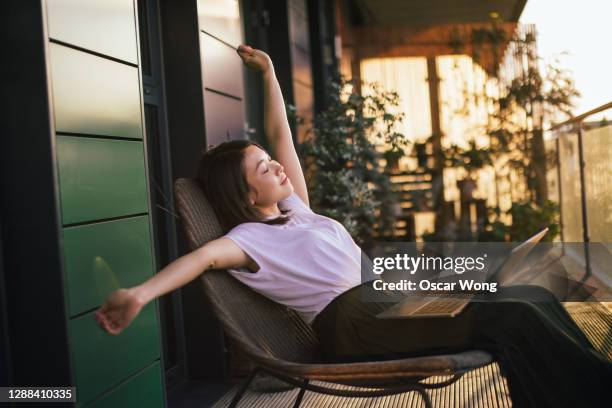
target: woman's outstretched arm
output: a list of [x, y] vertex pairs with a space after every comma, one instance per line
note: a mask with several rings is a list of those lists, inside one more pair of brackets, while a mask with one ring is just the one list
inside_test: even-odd
[[173, 261], [155, 275], [140, 285], [126, 289], [120, 289], [110, 294], [106, 302], [95, 312], [95, 317], [99, 325], [110, 334], [118, 334], [130, 324], [147, 303], [158, 297], [183, 286], [191, 281], [208, 269], [219, 269], [238, 268], [248, 265], [250, 260], [247, 254], [230, 239], [223, 237], [208, 243], [200, 248]]
[[267, 54], [262, 51], [254, 49], [248, 46], [240, 45], [237, 50], [239, 55], [248, 67], [262, 71], [264, 94], [264, 132], [278, 162], [282, 164], [297, 194], [309, 206], [308, 194], [304, 175], [294, 146], [281, 89], [277, 80], [272, 62]]

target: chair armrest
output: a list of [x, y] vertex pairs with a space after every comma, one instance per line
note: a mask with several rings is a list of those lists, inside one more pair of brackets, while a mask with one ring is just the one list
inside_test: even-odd
[[290, 362], [259, 355], [251, 357], [264, 368], [282, 375], [329, 382], [374, 379], [399, 379], [411, 377], [427, 377], [437, 375], [451, 375], [465, 372], [491, 363], [493, 359], [489, 353], [482, 351], [468, 351], [459, 353], [444, 355], [419, 357], [391, 360], [348, 363], [334, 363], [328, 364], [310, 363], [304, 364]]

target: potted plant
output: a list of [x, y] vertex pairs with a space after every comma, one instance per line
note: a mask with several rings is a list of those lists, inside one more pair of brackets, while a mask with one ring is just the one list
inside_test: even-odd
[[423, 168], [427, 168], [427, 158], [428, 160], [427, 151], [427, 143], [415, 143], [414, 146], [414, 154], [416, 155], [418, 167]]
[[397, 146], [394, 146], [387, 150], [382, 154], [386, 162], [387, 169], [394, 172], [399, 170], [399, 161], [405, 154], [404, 150]]
[[[397, 205], [388, 169], [389, 165], [397, 165], [408, 142], [404, 135], [396, 130], [403, 116], [398, 110], [400, 96], [373, 84], [361, 84], [372, 89], [366, 95], [358, 92], [352, 82], [340, 77], [328, 84], [329, 102], [327, 108], [317, 114], [304, 141], [300, 146], [307, 176], [311, 207], [319, 213], [340, 221], [361, 246], [378, 239], [392, 236], [396, 218]], [[381, 146], [390, 146], [389, 150], [383, 153], [379, 150]], [[387, 166], [381, 166], [382, 158], [387, 159]]]
[[457, 168], [461, 168], [465, 170], [466, 174], [464, 178], [457, 181], [457, 186], [460, 192], [461, 201], [469, 201], [473, 200], [473, 195], [477, 188], [477, 171], [488, 165], [492, 165], [491, 155], [489, 149], [477, 147], [475, 141], [469, 141], [469, 148], [465, 149], [453, 144], [446, 152], [445, 159], [447, 167]]

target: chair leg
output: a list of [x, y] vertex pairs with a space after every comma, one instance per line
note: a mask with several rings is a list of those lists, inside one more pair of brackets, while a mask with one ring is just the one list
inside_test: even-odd
[[416, 388], [415, 391], [416, 391], [420, 394], [423, 399], [425, 403], [425, 408], [432, 408], [431, 400], [425, 389], [421, 388]]
[[250, 384], [257, 374], [259, 370], [255, 369], [250, 375], [240, 386], [233, 398], [228, 408], [235, 408]]
[[[293, 406], [293, 408], [297, 408], [299, 407], [301, 403], [306, 390], [304, 387], [300, 387], [300, 389]], [[309, 381], [310, 380], [306, 379], [303, 381], [303, 385], [307, 385]]]

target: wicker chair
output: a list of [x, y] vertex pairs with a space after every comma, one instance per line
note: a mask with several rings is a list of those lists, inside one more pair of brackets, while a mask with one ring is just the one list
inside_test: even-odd
[[[222, 325], [226, 334], [254, 364], [256, 368], [246, 381], [238, 389], [230, 405], [235, 407], [257, 373], [263, 372], [300, 388], [293, 407], [299, 407], [306, 390], [332, 395], [351, 397], [370, 397], [391, 395], [411, 391], [417, 391], [425, 401], [426, 407], [431, 407], [431, 402], [425, 390], [444, 387], [456, 381], [466, 372], [493, 362], [491, 355], [482, 351], [468, 351], [455, 354], [380, 361], [349, 363], [323, 363], [317, 358], [319, 343], [311, 327], [300, 318], [292, 309], [274, 302], [252, 290], [224, 271], [215, 270], [204, 273], [201, 279], [205, 293]], [[174, 186], [178, 209], [191, 249], [195, 249], [223, 234], [212, 209], [198, 185], [192, 179], [178, 179]], [[357, 389], [337, 389], [310, 383], [312, 380], [361, 387]], [[425, 378], [438, 375], [453, 376], [448, 380], [433, 384], [420, 382]]]

